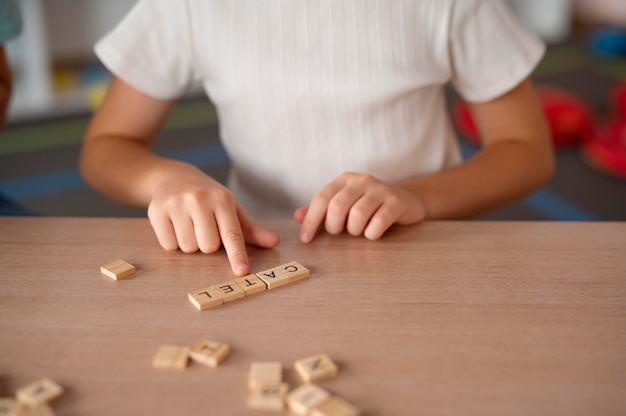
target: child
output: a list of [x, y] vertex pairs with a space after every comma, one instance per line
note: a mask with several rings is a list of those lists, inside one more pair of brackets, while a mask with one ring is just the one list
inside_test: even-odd
[[[95, 47], [97, 55], [116, 76], [88, 130], [81, 157], [81, 170], [91, 186], [119, 202], [148, 207], [148, 217], [163, 249], [211, 253], [224, 244], [234, 274], [241, 276], [250, 271], [245, 242], [264, 247], [276, 247], [280, 237], [256, 224], [252, 219], [292, 215], [301, 224], [300, 241], [310, 243], [321, 225], [332, 235], [343, 231], [377, 240], [392, 224], [415, 224], [427, 219], [462, 218], [482, 213], [520, 197], [546, 182], [553, 169], [551, 142], [543, 115], [528, 77], [544, 53], [544, 44], [516, 21], [502, 0], [363, 0], [359, 1], [303, 0], [140, 0], [126, 18]], [[195, 167], [151, 153], [151, 142], [176, 101], [194, 80], [200, 80], [218, 110], [222, 140], [232, 163], [227, 189]], [[450, 80], [459, 93], [470, 102], [481, 133], [484, 150], [464, 164], [447, 114], [443, 88]]]

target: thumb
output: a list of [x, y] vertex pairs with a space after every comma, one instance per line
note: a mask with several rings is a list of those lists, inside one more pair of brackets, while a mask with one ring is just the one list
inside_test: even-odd
[[306, 207], [301, 207], [295, 210], [293, 215], [294, 219], [297, 223], [302, 224], [303, 221], [308, 211], [309, 206], [304, 206]]

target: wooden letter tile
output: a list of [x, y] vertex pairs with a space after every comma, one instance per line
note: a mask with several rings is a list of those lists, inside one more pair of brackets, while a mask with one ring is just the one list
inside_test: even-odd
[[227, 282], [221, 283], [212, 287], [212, 288], [221, 292], [224, 303], [230, 302], [244, 297], [245, 293], [243, 289], [233, 280]]
[[251, 274], [234, 280], [244, 291], [246, 296], [247, 296], [263, 291], [267, 290], [267, 287], [264, 281], [262, 281], [257, 275]]
[[333, 397], [328, 400], [322, 403], [312, 410], [310, 414], [312, 416], [359, 416], [359, 411], [356, 407], [342, 399], [338, 397]]
[[212, 367], [216, 367], [224, 360], [228, 357], [230, 350], [229, 345], [215, 341], [205, 340], [200, 340], [190, 351], [190, 356], [192, 360]]
[[278, 267], [280, 269], [289, 276], [290, 283], [292, 283], [310, 276], [310, 271], [306, 268], [296, 261], [292, 261], [292, 262], [284, 264]]
[[132, 265], [123, 260], [119, 259], [109, 263], [101, 266], [101, 272], [107, 276], [115, 280], [122, 279], [135, 273], [136, 269], [135, 266]]
[[207, 288], [201, 289], [195, 291], [189, 292], [188, 297], [191, 303], [199, 310], [203, 310], [214, 307], [220, 305], [224, 302], [223, 295], [223, 291], [211, 287]]
[[12, 398], [0, 398], [0, 415], [5, 416], [21, 416], [23, 408], [22, 404], [16, 400]]
[[313, 384], [303, 384], [289, 393], [287, 397], [287, 401], [290, 411], [295, 415], [309, 415], [311, 410], [331, 397], [330, 394], [325, 390]]
[[265, 410], [280, 411], [284, 409], [285, 405], [285, 397], [289, 388], [287, 383], [271, 383], [258, 386], [252, 389], [248, 397], [247, 403], [249, 408], [259, 410]]
[[310, 382], [335, 376], [338, 371], [337, 367], [333, 361], [325, 354], [322, 354], [296, 361], [295, 366], [296, 370], [304, 382]]
[[22, 388], [16, 392], [16, 397], [18, 401], [32, 407], [36, 407], [42, 405], [59, 396], [63, 393], [63, 388], [52, 380], [44, 378]]
[[279, 268], [269, 269], [255, 274], [266, 283], [268, 289], [273, 289], [284, 285], [289, 284], [289, 275]]
[[170, 345], [161, 345], [154, 356], [152, 362], [152, 367], [162, 369], [184, 369], [187, 365], [190, 349], [188, 346]]
[[253, 389], [264, 385], [282, 383], [282, 364], [279, 362], [253, 362], [250, 367], [248, 384], [250, 389]]

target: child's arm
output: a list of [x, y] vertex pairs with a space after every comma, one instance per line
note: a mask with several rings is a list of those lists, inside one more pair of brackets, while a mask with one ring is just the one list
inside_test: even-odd
[[148, 207], [148, 216], [161, 246], [167, 250], [180, 249], [185, 252], [201, 251], [207, 253], [216, 251], [223, 243], [234, 273], [241, 276], [249, 273], [250, 267], [245, 245], [246, 241], [262, 247], [272, 247], [278, 244], [279, 236], [256, 225], [237, 203], [231, 193], [222, 185], [192, 165], [156, 155], [150, 149], [153, 140], [175, 102], [171, 100], [159, 100], [146, 95], [116, 78], [112, 83], [105, 99], [93, 118], [87, 132], [80, 159], [81, 172], [90, 185], [109, 197], [123, 203]]
[[301, 222], [301, 241], [306, 242], [311, 241], [322, 222], [329, 233], [339, 233], [345, 229], [353, 235], [363, 234], [370, 239], [377, 239], [393, 224], [413, 224], [425, 219], [465, 218], [480, 214], [521, 197], [546, 182], [552, 174], [554, 167], [553, 152], [548, 127], [530, 80], [525, 80], [514, 89], [500, 97], [488, 102], [473, 105], [472, 109], [482, 137], [483, 149], [473, 158], [456, 168], [395, 184], [385, 184], [367, 175], [351, 174], [342, 175], [319, 192], [307, 207], [297, 210], [294, 215], [296, 221]]

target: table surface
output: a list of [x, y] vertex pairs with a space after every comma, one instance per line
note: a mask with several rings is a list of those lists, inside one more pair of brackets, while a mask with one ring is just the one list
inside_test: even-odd
[[[267, 414], [246, 409], [247, 379], [250, 362], [281, 361], [285, 379], [293, 388], [300, 384], [292, 365], [298, 359], [325, 352], [339, 365], [338, 377], [318, 384], [359, 407], [364, 415], [622, 415], [626, 414], [626, 223], [486, 222], [477, 221], [435, 222], [393, 229], [379, 242], [345, 235], [321, 235], [311, 246], [297, 242], [297, 224], [290, 222], [266, 222], [267, 227], [280, 233], [282, 241], [276, 249], [249, 248], [253, 273], [295, 260], [312, 270], [310, 278], [204, 311], [197, 311], [187, 299], [187, 292], [233, 279], [223, 250], [210, 255], [162, 251], [146, 219], [82, 218], [20, 218], [0, 217], [0, 389], [2, 397], [35, 380], [47, 376], [64, 386], [66, 394], [51, 403], [57, 415], [226, 415]], [[210, 368], [192, 363], [184, 370], [158, 370], [151, 367], [151, 358], [160, 344], [192, 345], [204, 338], [229, 343], [232, 355], [218, 368]], [[99, 273], [100, 266], [120, 257], [137, 266], [136, 275], [117, 282]]]

